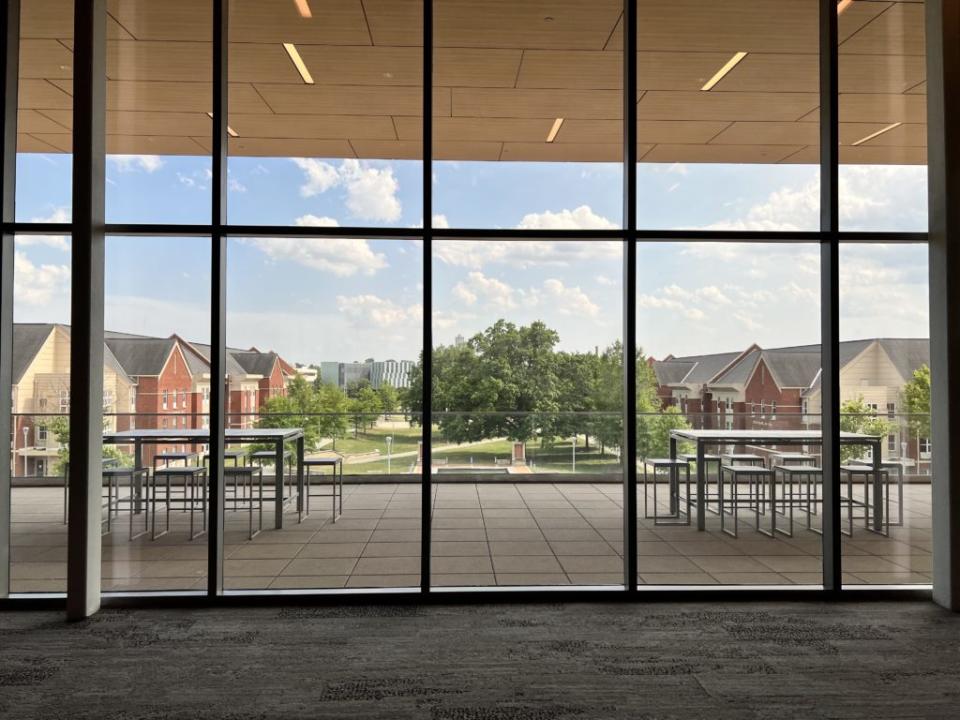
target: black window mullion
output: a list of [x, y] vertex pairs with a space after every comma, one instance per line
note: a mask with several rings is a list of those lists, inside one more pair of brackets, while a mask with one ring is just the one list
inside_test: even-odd
[[432, 299], [432, 255], [433, 223], [432, 183], [433, 49], [433, 0], [424, 0], [423, 15], [422, 124], [422, 154], [423, 238], [422, 248], [423, 302], [422, 337], [422, 405], [421, 418], [422, 440], [421, 475], [421, 592], [430, 593], [431, 584], [432, 480], [431, 476], [432, 440]]

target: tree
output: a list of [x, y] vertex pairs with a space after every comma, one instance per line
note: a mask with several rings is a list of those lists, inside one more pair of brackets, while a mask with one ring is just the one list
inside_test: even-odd
[[[863, 396], [858, 396], [841, 404], [840, 431], [845, 432], [858, 433], [885, 437], [893, 431], [894, 425], [885, 419], [878, 416], [876, 412], [864, 402]], [[853, 445], [841, 445], [840, 454], [842, 463], [862, 457], [864, 453], [864, 447]]]
[[315, 448], [323, 437], [335, 439], [344, 435], [346, 431], [346, 398], [337, 387], [326, 385], [316, 388], [301, 376], [296, 376], [289, 382], [286, 395], [270, 397], [265, 403], [258, 423], [259, 427], [273, 428], [296, 427], [303, 428], [306, 448]]
[[[58, 444], [57, 453], [57, 462], [53, 469], [53, 475], [63, 475], [69, 463], [70, 426], [68, 415], [59, 415], [54, 417], [46, 416], [40, 416], [34, 417], [34, 424], [37, 428], [44, 426], [48, 433], [52, 433]], [[124, 452], [118, 446], [104, 444], [102, 448], [102, 457], [114, 459], [124, 466], [130, 466], [133, 462], [132, 456]], [[106, 429], [106, 418], [104, 418], [104, 428]]]
[[347, 397], [351, 399], [356, 399], [364, 388], [365, 389], [371, 388], [370, 380], [366, 378], [361, 378], [359, 379], [348, 382], [345, 389]]
[[912, 437], [920, 438], [930, 438], [931, 432], [930, 420], [931, 400], [931, 376], [929, 366], [925, 364], [913, 372], [912, 379], [902, 388], [900, 403], [902, 411], [907, 415], [906, 421]]
[[389, 383], [383, 383], [377, 391], [380, 403], [380, 408], [383, 413], [392, 413], [396, 411], [399, 404], [399, 392]]
[[365, 431], [374, 424], [382, 408], [379, 394], [368, 385], [359, 389], [356, 396], [348, 401], [348, 406], [354, 420], [354, 438], [358, 435], [360, 431]]

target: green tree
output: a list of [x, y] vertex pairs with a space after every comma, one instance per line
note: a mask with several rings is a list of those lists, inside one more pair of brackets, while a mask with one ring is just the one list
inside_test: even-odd
[[914, 372], [912, 378], [902, 389], [900, 403], [901, 409], [907, 416], [906, 421], [912, 437], [930, 438], [931, 432], [930, 413], [931, 407], [931, 377], [929, 365], [924, 364]]
[[335, 439], [344, 435], [346, 431], [346, 398], [337, 387], [326, 385], [316, 388], [301, 376], [296, 376], [290, 381], [285, 395], [272, 397], [265, 402], [258, 424], [259, 427], [273, 428], [294, 427], [303, 428], [306, 448], [315, 448], [321, 439], [325, 437]]
[[399, 392], [389, 383], [383, 383], [377, 391], [380, 403], [380, 408], [383, 413], [392, 413], [396, 411], [399, 405]]
[[354, 399], [358, 398], [360, 393], [362, 390], [371, 388], [370, 380], [366, 378], [361, 378], [359, 379], [348, 382], [345, 389], [347, 397]]
[[375, 424], [377, 417], [380, 413], [382, 408], [379, 394], [368, 385], [359, 389], [355, 398], [349, 399], [349, 409], [353, 417], [354, 425], [354, 437], [358, 436], [359, 432], [364, 432]]
[[[840, 431], [845, 432], [858, 433], [885, 437], [894, 430], [894, 424], [878, 416], [876, 412], [864, 402], [863, 396], [858, 396], [841, 404]], [[842, 463], [862, 457], [865, 451], [864, 446], [842, 445], [840, 451]]]
[[[63, 415], [53, 417], [47, 416], [38, 416], [33, 418], [35, 427], [45, 427], [48, 433], [52, 433], [58, 445], [57, 454], [57, 461], [52, 470], [54, 475], [63, 475], [69, 463], [70, 425], [68, 416]], [[117, 446], [104, 444], [102, 448], [102, 457], [114, 459], [123, 466], [132, 466], [133, 460], [131, 455], [124, 452]], [[104, 419], [104, 428], [106, 428], [106, 419]]]

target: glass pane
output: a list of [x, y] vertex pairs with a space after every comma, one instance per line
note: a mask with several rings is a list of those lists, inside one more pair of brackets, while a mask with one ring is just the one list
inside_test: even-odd
[[204, 223], [210, 222], [212, 74], [212, 5], [210, 0], [176, 0], [172, 2], [150, 2], [146, 0], [126, 0], [109, 4], [112, 33], [107, 40], [107, 161], [106, 212], [107, 222]]
[[[930, 437], [930, 368], [928, 294], [928, 255], [926, 245], [851, 244], [840, 247], [841, 429], [875, 438], [876, 446], [860, 445], [841, 448], [841, 531], [843, 535], [843, 584], [929, 584], [931, 580], [931, 493], [933, 450]], [[873, 461], [879, 461], [879, 474], [874, 474]]]
[[434, 480], [432, 583], [439, 586], [622, 585], [623, 469], [619, 454], [622, 437], [622, 244], [618, 242], [440, 241], [434, 243], [434, 301], [434, 309], [432, 475]]
[[[377, 241], [326, 238], [231, 238], [228, 273], [228, 362], [230, 389], [227, 426], [234, 432], [288, 429], [303, 435], [304, 488], [297, 485], [295, 472], [299, 449], [294, 441], [285, 444], [289, 464], [279, 478], [275, 470], [276, 441], [233, 442], [226, 486], [225, 584], [228, 589], [313, 589], [351, 587], [420, 586], [420, 424], [421, 387], [410, 378], [422, 344], [421, 242], [406, 240]], [[241, 486], [253, 478], [258, 489], [262, 476], [266, 498], [261, 531], [259, 489], [255, 490], [257, 516], [250, 527], [250, 500]], [[282, 528], [276, 527], [276, 497], [282, 496]]]
[[[668, 243], [642, 245], [638, 251], [638, 453], [639, 583], [661, 585], [821, 584], [820, 443], [804, 434], [819, 430], [819, 248], [815, 245], [782, 245], [751, 243]], [[709, 436], [701, 440], [675, 435], [692, 430]], [[705, 455], [702, 469], [697, 467], [697, 442]], [[697, 470], [703, 473], [703, 493], [697, 492]], [[671, 436], [677, 440], [672, 454]]]
[[547, 229], [607, 229], [620, 227], [622, 214], [622, 34], [617, 29], [623, 5], [619, 0], [571, 0], [562, 2], [535, 0], [434, 0], [434, 109], [433, 130], [435, 227], [454, 227]]
[[421, 224], [422, 191], [421, 130], [422, 102], [422, 2], [300, 2], [266, 3], [253, 0], [234, 0], [230, 4], [230, 82], [229, 153], [230, 191], [229, 218], [231, 223], [289, 225], [417, 226]]
[[68, 461], [70, 366], [70, 239], [65, 237], [19, 235], [15, 238], [13, 360], [12, 385], [13, 412], [11, 513], [11, 593], [66, 592], [67, 527], [66, 522], [66, 470]]
[[[210, 242], [208, 238], [136, 237], [110, 236], [106, 242], [104, 404], [104, 504], [102, 591], [205, 590], [207, 565], [207, 479], [204, 458], [208, 438], [202, 436], [208, 425], [210, 296]], [[157, 283], [157, 269], [163, 269], [164, 282]], [[161, 432], [163, 441], [148, 436]]]
[[926, 108], [926, 72], [923, 0], [886, 2], [839, 3], [839, 84], [840, 157], [839, 179], [840, 226], [842, 230], [879, 231], [927, 231]]
[[22, 222], [69, 222], [71, 217], [72, 161], [72, 85], [73, 3], [68, 0], [38, 0], [21, 4], [18, 110], [16, 220]]
[[638, 225], [643, 228], [697, 228], [739, 230], [815, 230], [819, 228], [818, 10], [815, 2], [665, 2], [661, 0], [638, 0], [638, 76], [637, 81]]

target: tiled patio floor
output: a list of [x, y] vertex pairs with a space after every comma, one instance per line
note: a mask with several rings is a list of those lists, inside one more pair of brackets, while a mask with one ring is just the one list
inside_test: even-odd
[[[445, 483], [434, 486], [432, 583], [445, 586], [514, 585], [620, 584], [622, 543], [620, 484], [526, 483]], [[227, 512], [225, 583], [229, 589], [267, 589], [411, 586], [419, 585], [420, 486], [412, 484], [359, 484], [344, 486], [344, 516], [332, 524], [327, 500], [313, 498], [312, 515], [298, 525], [296, 513], [287, 514], [284, 530], [267, 529], [251, 541], [246, 539], [246, 512]], [[747, 514], [742, 516], [739, 539], [720, 534], [718, 517], [709, 513], [707, 530], [699, 533], [695, 527], [654, 526], [650, 520], [640, 520], [638, 547], [641, 584], [816, 584], [820, 582], [820, 537], [806, 529], [800, 517], [793, 538], [770, 538], [756, 532]], [[200, 589], [205, 586], [206, 536], [189, 542], [186, 531], [187, 513], [173, 512], [172, 533], [157, 539], [127, 540], [128, 514], [121, 514], [112, 533], [103, 538], [103, 588], [108, 591]], [[852, 538], [844, 538], [844, 580], [848, 583], [894, 584], [930, 582], [930, 486], [922, 484], [905, 486], [905, 526], [892, 528], [889, 539], [857, 527]], [[13, 494], [12, 592], [61, 592], [65, 589], [66, 529], [62, 522], [62, 490], [54, 488], [15, 488]], [[271, 525], [272, 505], [264, 508], [265, 527]]]

